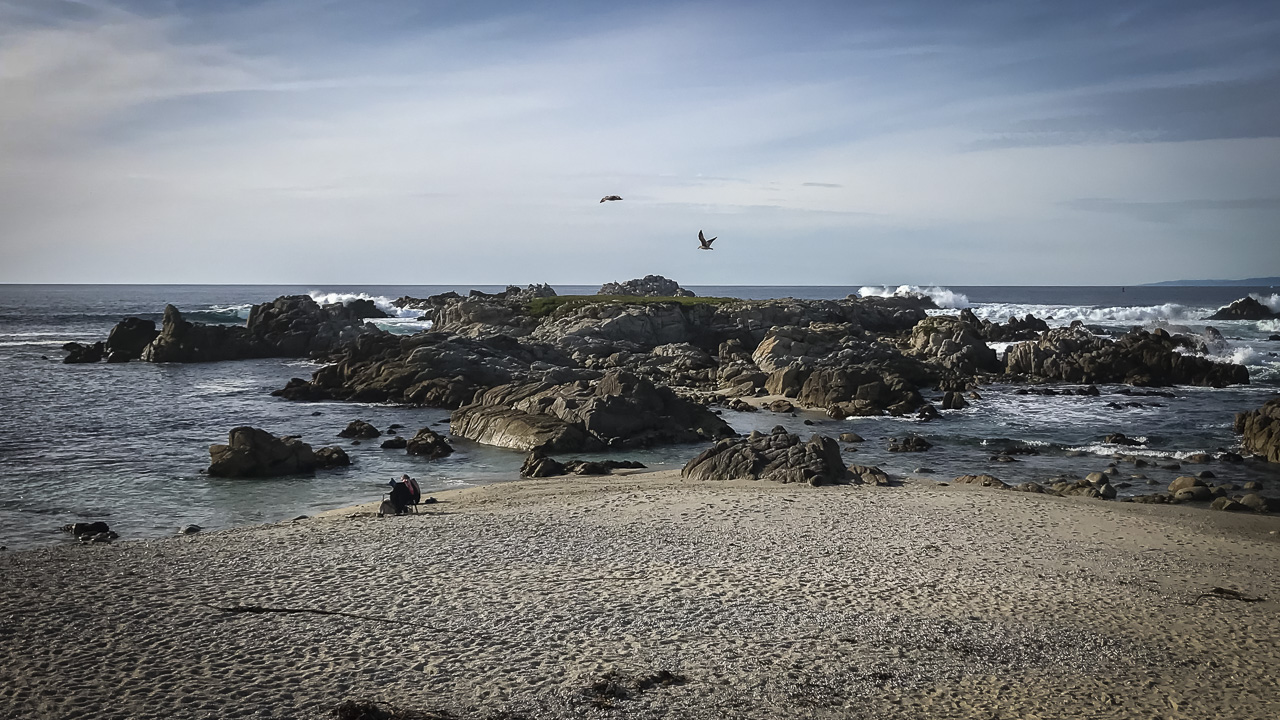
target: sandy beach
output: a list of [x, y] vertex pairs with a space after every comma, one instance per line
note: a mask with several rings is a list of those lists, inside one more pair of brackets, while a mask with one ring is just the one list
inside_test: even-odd
[[345, 700], [371, 701], [436, 718], [1264, 718], [1280, 716], [1280, 518], [1028, 494], [910, 479], [899, 487], [814, 487], [761, 483], [691, 483], [670, 472], [512, 482], [447, 493], [417, 515], [378, 518], [369, 505], [290, 522], [159, 540], [0, 553], [0, 718], [323, 718]]

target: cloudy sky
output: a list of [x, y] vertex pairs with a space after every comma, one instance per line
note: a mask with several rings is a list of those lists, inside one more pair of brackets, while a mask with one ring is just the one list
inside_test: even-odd
[[[548, 3], [339, 0], [0, 0], [0, 282], [345, 283], [594, 283], [660, 273], [686, 284], [1129, 284], [1179, 278], [1233, 278], [1280, 274], [1280, 6], [1270, 1], [937, 1]], [[697, 252], [697, 230], [719, 237], [714, 252]]]

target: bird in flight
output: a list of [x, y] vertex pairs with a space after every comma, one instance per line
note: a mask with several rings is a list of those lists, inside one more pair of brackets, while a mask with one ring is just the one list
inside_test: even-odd
[[698, 237], [700, 244], [699, 250], [713, 250], [711, 245], [718, 237], [713, 237], [709, 239], [705, 238], [702, 230], [699, 230]]
[[619, 201], [623, 199], [622, 197], [615, 195], [607, 195], [600, 200], [600, 203], [603, 203], [607, 201]]

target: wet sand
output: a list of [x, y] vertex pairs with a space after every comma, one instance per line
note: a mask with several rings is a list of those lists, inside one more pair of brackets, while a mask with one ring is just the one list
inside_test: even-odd
[[1280, 717], [1280, 517], [1047, 496], [912, 480], [899, 487], [808, 487], [746, 482], [691, 484], [670, 472], [592, 478], [526, 480], [446, 493], [417, 515], [378, 518], [372, 504], [298, 521], [153, 541], [58, 547], [0, 554], [0, 718], [322, 718], [344, 700], [361, 699], [464, 718], [1261, 718]]

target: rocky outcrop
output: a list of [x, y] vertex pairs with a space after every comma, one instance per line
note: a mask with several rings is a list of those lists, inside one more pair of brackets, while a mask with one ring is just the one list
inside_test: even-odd
[[958, 318], [950, 316], [933, 316], [920, 321], [912, 330], [910, 341], [911, 351], [918, 356], [962, 375], [971, 375], [977, 371], [997, 372], [1000, 367], [995, 351], [988, 347], [981, 335]]
[[595, 379], [581, 378], [567, 383], [531, 382], [502, 385], [478, 394], [474, 403], [455, 410], [451, 417], [451, 434], [478, 442], [521, 450], [572, 451], [592, 451], [612, 447], [638, 447], [658, 444], [714, 440], [735, 435], [727, 423], [702, 406], [676, 396], [672, 390], [626, 372], [612, 372]]
[[1122, 383], [1140, 386], [1193, 385], [1219, 387], [1250, 382], [1245, 366], [1216, 362], [1177, 351], [1195, 350], [1195, 343], [1184, 336], [1172, 336], [1163, 330], [1130, 332], [1114, 340], [1095, 336], [1079, 324], [1066, 328], [1057, 328], [1044, 333], [1039, 341], [1018, 344], [1008, 349], [1005, 358], [1007, 373], [1036, 379], [1080, 383]]
[[231, 477], [263, 477], [280, 476], [311, 472], [319, 465], [311, 446], [296, 437], [288, 436], [279, 438], [264, 430], [247, 426], [231, 429], [227, 445], [215, 444], [210, 447], [211, 463], [207, 471], [210, 476]]
[[322, 307], [306, 295], [282, 297], [253, 307], [246, 326], [211, 325], [188, 322], [174, 305], [166, 305], [161, 331], [140, 354], [141, 359], [150, 362], [204, 362], [267, 357], [306, 357], [328, 353], [342, 342], [352, 340], [362, 332], [382, 332], [363, 325], [363, 318], [375, 312], [384, 317], [381, 311], [358, 304], [353, 307], [337, 304]]
[[831, 438], [814, 434], [808, 442], [778, 426], [769, 434], [754, 432], [746, 438], [720, 441], [687, 463], [681, 472], [682, 477], [698, 480], [732, 480], [736, 479], [767, 480], [786, 483], [807, 483], [817, 486], [848, 482], [847, 472], [842, 460], [838, 443]]
[[994, 476], [987, 474], [970, 474], [955, 478], [952, 482], [958, 485], [967, 485], [969, 484], [1000, 489], [1010, 489], [1010, 486]]
[[1264, 457], [1268, 462], [1280, 463], [1280, 397], [1267, 401], [1260, 409], [1239, 413], [1235, 416], [1234, 431], [1241, 436], [1241, 444], [1246, 451]]
[[380, 436], [381, 432], [372, 424], [362, 420], [353, 420], [348, 426], [338, 433], [339, 437], [355, 439], [372, 439]]
[[69, 354], [62, 361], [66, 364], [79, 364], [100, 362], [105, 354], [105, 343], [100, 341], [92, 344], [84, 344], [77, 342], [66, 342], [61, 348]]
[[330, 468], [348, 466], [352, 464], [350, 458], [343, 448], [336, 446], [324, 447], [314, 450], [314, 454], [318, 468]]
[[606, 283], [598, 290], [597, 295], [659, 297], [695, 297], [694, 293], [680, 287], [676, 281], [668, 279], [660, 275], [647, 275], [643, 278], [630, 280], [620, 283]]
[[139, 359], [145, 349], [159, 334], [154, 321], [128, 316], [115, 325], [110, 332], [106, 344], [107, 362], [125, 362]]
[[561, 463], [550, 457], [541, 451], [535, 450], [528, 455], [520, 470], [520, 476], [528, 478], [570, 475], [606, 475], [617, 469], [645, 469], [645, 465], [635, 461], [601, 460], [603, 461], [577, 460]]
[[424, 456], [433, 459], [444, 457], [453, 453], [453, 447], [446, 441], [444, 437], [429, 428], [421, 428], [414, 437], [408, 440], [405, 446], [408, 455]]
[[848, 466], [847, 470], [852, 481], [856, 483], [880, 486], [887, 486], [891, 484], [891, 480], [888, 474], [882, 470], [877, 466], [864, 466], [855, 464]]
[[1047, 322], [1030, 314], [1021, 319], [1016, 316], [1010, 317], [1004, 324], [994, 323], [988, 319], [979, 320], [972, 311], [966, 308], [961, 311], [958, 317], [961, 322], [974, 331], [983, 339], [992, 342], [1002, 342], [1036, 340], [1040, 333], [1050, 330]]
[[1254, 320], [1271, 319], [1279, 315], [1253, 297], [1245, 297], [1219, 309], [1207, 319], [1214, 320]]

